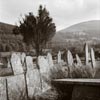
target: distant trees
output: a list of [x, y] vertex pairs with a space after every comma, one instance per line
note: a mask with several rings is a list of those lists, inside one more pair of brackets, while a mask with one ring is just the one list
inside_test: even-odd
[[13, 33], [17, 35], [17, 34], [21, 34], [23, 37], [24, 42], [28, 44], [32, 44], [32, 45], [36, 51], [36, 53], [37, 57], [42, 54], [42, 49], [45, 48], [47, 42], [55, 35], [56, 29], [55, 24], [51, 21], [53, 21], [51, 17], [50, 18], [49, 13], [45, 7], [44, 8], [40, 5], [38, 12], [38, 15], [36, 16], [33, 15], [33, 13], [29, 13], [29, 15], [25, 15], [25, 19], [24, 17], [22, 21], [20, 21], [20, 25], [15, 27], [13, 31]]

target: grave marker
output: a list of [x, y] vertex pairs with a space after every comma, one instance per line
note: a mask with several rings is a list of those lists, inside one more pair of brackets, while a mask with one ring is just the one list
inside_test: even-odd
[[61, 52], [59, 50], [57, 57], [58, 55], [58, 63], [61, 63], [62, 62], [61, 57]]
[[82, 64], [81, 60], [78, 55], [79, 54], [76, 54], [76, 58], [77, 64], [78, 66], [82, 66]]
[[26, 89], [25, 85], [26, 87], [25, 83], [24, 74], [21, 74], [19, 75], [7, 77], [8, 87], [8, 94], [9, 100], [22, 100], [20, 99], [24, 98], [24, 100], [26, 100], [26, 91], [25, 87]]
[[11, 63], [14, 73], [14, 75], [20, 74], [24, 72], [23, 69], [20, 58], [16, 53], [13, 53], [11, 57]]
[[72, 66], [73, 64], [73, 58], [72, 54], [68, 49], [67, 56], [67, 62], [69, 66]]
[[6, 85], [6, 79], [5, 78], [1, 78], [0, 76], [0, 100], [7, 100], [7, 96]]
[[86, 42], [85, 47], [85, 64], [88, 65], [89, 63], [89, 57], [88, 48], [88, 44]]
[[92, 67], [95, 68], [96, 67], [95, 56], [93, 48], [91, 48], [91, 59]]
[[52, 57], [52, 56], [49, 52], [47, 55], [47, 60], [50, 67], [51, 69], [54, 65], [53, 60]]

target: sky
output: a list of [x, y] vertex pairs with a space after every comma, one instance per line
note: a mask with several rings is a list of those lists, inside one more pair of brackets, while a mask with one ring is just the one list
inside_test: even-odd
[[53, 18], [53, 22], [56, 24], [57, 30], [60, 30], [70, 26], [71, 25], [81, 22], [92, 20], [100, 20], [100, 0], [0, 0], [0, 22], [8, 23], [10, 24], [14, 24], [12, 25], [18, 24], [19, 21], [24, 15], [30, 13], [28, 12], [33, 12], [34, 15], [37, 15], [37, 11], [40, 4], [46, 7], [49, 12], [51, 17]]

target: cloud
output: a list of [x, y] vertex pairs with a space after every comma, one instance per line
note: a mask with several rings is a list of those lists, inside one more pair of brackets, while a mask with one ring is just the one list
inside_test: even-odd
[[50, 16], [53, 17], [55, 24], [56, 22], [57, 30], [63, 29], [61, 28], [67, 27], [75, 23], [76, 23], [89, 20], [93, 20], [100, 19], [100, 0], [0, 0], [0, 21], [9, 23], [14, 24], [19, 21], [20, 15], [21, 14], [23, 15], [29, 13], [27, 12], [32, 12], [36, 15], [39, 5], [41, 4], [45, 6], [46, 6], [46, 7], [50, 13]]

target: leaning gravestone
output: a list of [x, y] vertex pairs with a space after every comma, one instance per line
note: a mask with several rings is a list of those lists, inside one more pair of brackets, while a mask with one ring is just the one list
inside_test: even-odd
[[53, 61], [52, 56], [49, 52], [47, 55], [47, 60], [50, 68], [52, 68], [54, 65]]
[[92, 67], [95, 68], [96, 66], [95, 60], [95, 56], [93, 48], [91, 48], [91, 59]]
[[68, 49], [67, 56], [67, 62], [69, 66], [72, 66], [73, 64], [73, 58], [72, 54]]
[[88, 44], [85, 44], [85, 64], [88, 65], [89, 63], [89, 57], [88, 48]]
[[61, 63], [61, 52], [59, 50], [57, 57], [58, 55], [58, 63]]
[[1, 78], [0, 76], [0, 100], [7, 100], [7, 96], [6, 85], [6, 79], [5, 78]]
[[25, 83], [24, 74], [21, 74], [19, 75], [7, 77], [8, 89], [8, 94], [9, 100], [26, 100], [26, 87]]
[[17, 53], [12, 53], [11, 60], [11, 64], [13, 69], [14, 75], [20, 74], [24, 72], [23, 69], [21, 62], [21, 60], [19, 56], [18, 57]]
[[77, 66], [82, 66], [82, 64], [81, 60], [78, 55], [77, 53], [76, 56]]

